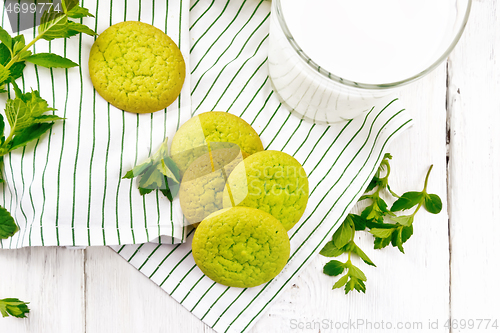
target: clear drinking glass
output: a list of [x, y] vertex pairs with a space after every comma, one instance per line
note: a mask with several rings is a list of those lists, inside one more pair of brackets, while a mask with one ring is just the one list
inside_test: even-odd
[[[295, 18], [287, 17], [282, 5], [291, 0], [273, 0], [271, 12], [269, 51], [268, 57], [269, 75], [273, 88], [284, 105], [292, 112], [303, 118], [318, 123], [332, 123], [353, 118], [374, 107], [384, 105], [392, 98], [399, 87], [417, 80], [433, 70], [446, 59], [457, 43], [461, 36], [469, 16], [472, 0], [446, 0], [453, 2], [446, 35], [440, 41], [423, 68], [416, 68], [415, 72], [393, 81], [368, 82], [352, 79], [346, 75], [331, 71], [315, 58], [309, 56], [308, 49], [299, 43], [289, 28], [291, 23], [297, 30], [298, 23], [288, 21]], [[304, 25], [304, 29], [313, 29], [309, 32], [312, 41], [318, 40], [318, 48], [324, 47], [324, 52], [336, 52], [334, 46], [328, 44], [329, 31], [314, 31], [310, 21]], [[321, 0], [301, 0], [313, 7], [315, 2], [321, 6]], [[328, 7], [337, 2], [341, 3], [348, 0], [329, 0]], [[342, 32], [348, 35], [352, 32], [347, 30]], [[322, 13], [316, 7], [315, 13]], [[402, 1], [418, 1], [416, 0], [398, 0]]]

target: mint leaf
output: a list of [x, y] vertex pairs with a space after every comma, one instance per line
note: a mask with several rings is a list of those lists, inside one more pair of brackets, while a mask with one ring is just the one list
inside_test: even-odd
[[150, 190], [166, 188], [165, 187], [164, 182], [164, 176], [156, 166], [155, 167], [151, 167], [145, 170], [146, 171], [142, 174], [138, 184], [138, 187], [145, 189], [152, 189]]
[[12, 50], [12, 38], [8, 32], [1, 27], [0, 28], [0, 41], [10, 50]]
[[346, 284], [348, 280], [348, 275], [345, 275], [339, 279], [333, 286], [332, 289], [335, 289], [340, 288]]
[[424, 208], [429, 212], [433, 214], [438, 214], [442, 209], [442, 202], [439, 196], [435, 194], [427, 194], [424, 198]]
[[11, 316], [19, 318], [26, 318], [26, 314], [30, 311], [27, 305], [28, 303], [21, 301], [16, 298], [8, 298], [0, 300], [0, 312], [3, 317]]
[[24, 129], [19, 133], [14, 136], [9, 147], [10, 152], [11, 151], [24, 146], [30, 142], [35, 140], [41, 137], [45, 133], [52, 127], [54, 123], [53, 122], [49, 123], [36, 123], [29, 127]]
[[390, 210], [393, 212], [396, 212], [402, 210], [406, 210], [411, 208], [420, 203], [424, 195], [422, 192], [405, 192], [400, 198], [395, 201]]
[[338, 248], [334, 245], [333, 241], [328, 241], [319, 253], [324, 256], [327, 257], [337, 257], [345, 252], [343, 250]]
[[[22, 50], [25, 46], [25, 44], [24, 37], [19, 40], [15, 42], [13, 49], [13, 54], [15, 55]], [[22, 36], [24, 35], [20, 35], [18, 36]]]
[[73, 22], [72, 21], [68, 21], [67, 24], [68, 30], [73, 31], [75, 31], [79, 33], [84, 33], [88, 35], [93, 36], [98, 35], [93, 30], [86, 26], [82, 24]]
[[[10, 77], [14, 80], [20, 77], [25, 67], [25, 63], [24, 61], [20, 61], [15, 63], [9, 68], [10, 73]], [[4, 65], [5, 66], [10, 62], [11, 58], [11, 53], [10, 51], [4, 43], [0, 44], [0, 64]]]
[[6, 239], [14, 235], [19, 229], [10, 213], [4, 208], [0, 206], [0, 239]]
[[151, 159], [147, 159], [146, 161], [136, 166], [131, 170], [130, 170], [121, 178], [126, 179], [131, 179], [135, 177], [139, 176], [144, 173], [145, 173], [146, 169], [154, 165], [153, 161]]
[[6, 67], [5, 69], [4, 65], [0, 64], [0, 86], [1, 86], [6, 83], [10, 76], [10, 72]]
[[376, 266], [366, 254], [356, 245], [355, 250], [354, 248], [354, 253], [360, 257], [366, 264], [376, 267]]
[[356, 290], [356, 291], [365, 293], [366, 289], [366, 287], [363, 281], [359, 279], [355, 278], [352, 278], [346, 283], [345, 288], [345, 294], [346, 294], [351, 291]]
[[330, 276], [336, 276], [341, 275], [345, 268], [343, 263], [337, 260], [332, 260], [325, 264], [323, 268], [323, 273]]
[[147, 189], [139, 187], [138, 188], [141, 196], [142, 195], [143, 195], [151, 193], [154, 190], [152, 189]]
[[7, 118], [11, 127], [11, 132], [15, 135], [20, 134], [25, 129], [38, 122], [36, 118], [41, 116], [46, 112], [56, 110], [49, 107], [47, 102], [44, 99], [40, 98], [38, 91], [32, 91], [31, 93], [21, 94], [16, 93], [16, 98], [7, 101], [5, 110]]
[[363, 281], [366, 281], [367, 279], [364, 273], [357, 267], [353, 265], [350, 265], [349, 269], [348, 274], [349, 275]]
[[402, 228], [402, 243], [404, 243], [412, 236], [413, 232], [413, 225], [409, 225], [411, 226], [406, 226]]
[[180, 186], [179, 181], [179, 171], [176, 165], [168, 155], [168, 138], [166, 138], [157, 151], [145, 161], [127, 172], [123, 177], [129, 179], [140, 176], [138, 186], [141, 196], [150, 193], [154, 190], [160, 190], [171, 202], [177, 194]]
[[395, 248], [397, 246], [401, 253], [402, 252], [404, 255], [404, 250], [402, 244], [404, 243], [403, 241], [402, 232], [403, 228], [401, 227], [400, 227], [392, 234], [392, 238], [391, 243]]
[[91, 14], [88, 9], [84, 8], [81, 7], [76, 4], [66, 13], [68, 17], [73, 18], [77, 18], [89, 17], [93, 17], [95, 16]]
[[341, 248], [348, 243], [349, 243], [352, 237], [352, 233], [353, 231], [351, 225], [351, 220], [348, 215], [347, 217], [340, 226], [335, 232], [333, 236], [333, 241], [334, 245], [338, 248]]
[[381, 238], [386, 238], [391, 236], [394, 230], [395, 229], [386, 229], [374, 228], [368, 231], [376, 237]]
[[374, 188], [380, 185], [379, 178], [375, 176], [370, 182], [368, 186], [365, 191], [365, 193], [367, 192], [371, 192]]
[[390, 217], [390, 219], [404, 226], [411, 226], [414, 220], [414, 215], [407, 215], [409, 216], [404, 215], [402, 216], [400, 216]]
[[[383, 238], [382, 238], [375, 237], [374, 242], [374, 249], [381, 249], [387, 247], [391, 242], [391, 237]], [[392, 234], [391, 235], [392, 237]]]
[[353, 222], [355, 230], [358, 231], [367, 229], [366, 228], [366, 219], [365, 219], [359, 215], [353, 214], [349, 214]]
[[361, 218], [362, 217], [367, 220], [373, 220], [382, 221], [384, 216], [389, 213], [386, 202], [381, 198], [377, 196], [377, 197], [372, 198], [372, 204], [364, 209], [361, 214]]
[[69, 68], [73, 67], [78, 66], [78, 64], [68, 59], [55, 54], [49, 53], [38, 53], [27, 57], [25, 60], [34, 64], [48, 68]]
[[[179, 184], [179, 170], [176, 165], [170, 158], [171, 157], [165, 157], [167, 158], [161, 160], [161, 165], [160, 170], [164, 176], [171, 179], [174, 183]], [[167, 160], [167, 163], [164, 161]], [[174, 174], [174, 173], [174, 172], [178, 174]], [[169, 164], [169, 166], [166, 165]]]
[[14, 80], [15, 80], [22, 76], [23, 71], [26, 66], [25, 62], [24, 61], [20, 61], [13, 64], [10, 68], [10, 75], [13, 81]]

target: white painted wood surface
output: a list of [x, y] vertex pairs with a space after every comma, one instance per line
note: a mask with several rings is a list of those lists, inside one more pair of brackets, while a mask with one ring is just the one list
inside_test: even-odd
[[[373, 268], [360, 263], [368, 278], [366, 294], [352, 294], [345, 296], [341, 290], [330, 290], [335, 280], [322, 274], [322, 266], [330, 259], [319, 256], [314, 261], [253, 328], [253, 332], [343, 332], [347, 329], [336, 330], [334, 325], [344, 325], [351, 332], [387, 331], [380, 326], [391, 323], [395, 332], [478, 332], [479, 319], [497, 319], [500, 326], [500, 288], [497, 283], [500, 246], [496, 240], [500, 227], [500, 194], [500, 133], [495, 129], [500, 121], [500, 4], [495, 0], [474, 0], [471, 17], [464, 36], [448, 61], [418, 83], [404, 89], [401, 96], [415, 120], [414, 126], [391, 144], [389, 151], [393, 154], [391, 187], [397, 192], [420, 189], [429, 165], [435, 164], [427, 188], [442, 197], [445, 209], [439, 216], [421, 212], [416, 217], [414, 234], [405, 247], [405, 256], [392, 247], [379, 251], [373, 250], [371, 237], [360, 234], [359, 244], [379, 267]], [[0, 251], [0, 298], [17, 297], [30, 302], [31, 313], [28, 319], [0, 318], [0, 332], [88, 333], [113, 332], [214, 332], [107, 247], [82, 250], [70, 250], [63, 248], [36, 248]], [[473, 329], [449, 328], [444, 325], [450, 316], [454, 319], [475, 320]], [[397, 329], [398, 323], [412, 327]], [[449, 148], [446, 140], [449, 131]]]

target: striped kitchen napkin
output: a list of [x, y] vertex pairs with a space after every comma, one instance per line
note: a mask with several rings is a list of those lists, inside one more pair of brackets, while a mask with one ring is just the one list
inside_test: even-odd
[[302, 219], [288, 232], [291, 242], [291, 256], [284, 270], [274, 279], [268, 283], [258, 287], [244, 289], [228, 287], [218, 284], [208, 278], [196, 267], [191, 252], [191, 241], [194, 231], [187, 229], [187, 240], [184, 244], [164, 245], [149, 243], [111, 247], [195, 315], [218, 332], [247, 332], [278, 296], [308, 264], [319, 251], [324, 243], [330, 239], [336, 227], [344, 218], [367, 186], [382, 159], [390, 141], [411, 124], [409, 116], [396, 99], [383, 108], [374, 109], [360, 117], [348, 122], [329, 126], [311, 124], [292, 115], [282, 106], [272, 90], [267, 74], [267, 49], [269, 33], [270, 2], [260, 0], [191, 1], [190, 14], [191, 92], [193, 114], [214, 110], [230, 112], [243, 118], [254, 127], [261, 137], [265, 148], [284, 151], [294, 156], [304, 167], [308, 175], [310, 184], [310, 196], [308, 206]]
[[[95, 37], [83, 35], [64, 40], [40, 41], [33, 46], [36, 52], [51, 52], [65, 56], [80, 64], [80, 67], [52, 70], [27, 64], [23, 78], [16, 81], [24, 91], [39, 90], [41, 97], [57, 110], [56, 114], [67, 119], [55, 124], [49, 133], [36, 142], [5, 156], [4, 175], [7, 183], [0, 188], [0, 204], [9, 210], [21, 229], [14, 237], [0, 242], [0, 248], [13, 248], [42, 245], [106, 245], [140, 243], [157, 240], [161, 234], [163, 242], [176, 243], [184, 241], [186, 235], [180, 207], [175, 200], [173, 206], [163, 195], [151, 194], [141, 197], [135, 180], [121, 179], [132, 167], [154, 153], [167, 136], [172, 137], [179, 126], [190, 117], [191, 104], [189, 74], [178, 99], [164, 111], [139, 115], [121, 111], [108, 103], [94, 91], [88, 72], [88, 56]], [[189, 70], [189, 0], [80, 0], [81, 5], [88, 8], [96, 17], [83, 19], [83, 23], [100, 33], [114, 23], [137, 20], [152, 24], [167, 33], [181, 49]], [[11, 32], [6, 10], [2, 10], [2, 27]], [[35, 36], [35, 29], [22, 31], [28, 42]], [[7, 97], [3, 93], [0, 100], [2, 111]]]

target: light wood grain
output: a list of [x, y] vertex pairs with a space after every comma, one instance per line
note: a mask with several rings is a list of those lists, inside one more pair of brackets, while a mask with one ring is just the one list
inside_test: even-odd
[[57, 333], [64, 332], [85, 333], [84, 278], [84, 272], [83, 268], [84, 256], [83, 250], [69, 250], [65, 248], [45, 247], [34, 247], [15, 250], [0, 250], [0, 298], [14, 297], [30, 303], [29, 306], [31, 310], [28, 319], [6, 318], [0, 318], [0, 332], [27, 333], [41, 332], [48, 333]]
[[86, 250], [85, 270], [86, 274], [86, 333], [117, 332], [139, 332], [156, 333], [165, 332], [175, 328], [176, 332], [202, 332], [206, 325], [189, 312], [150, 280], [109, 248], [105, 247], [91, 247]]
[[[462, 39], [450, 60], [449, 68], [450, 74], [449, 88], [450, 128], [450, 156], [449, 177], [451, 241], [452, 256], [451, 261], [452, 277], [451, 281], [452, 301], [451, 313], [454, 319], [496, 319], [500, 326], [500, 286], [495, 281], [498, 275], [498, 259], [500, 255], [500, 246], [498, 240], [500, 229], [500, 166], [500, 134], [497, 127], [500, 122], [500, 6], [497, 1], [474, 1], [470, 21]], [[466, 329], [459, 332], [477, 331]]]

